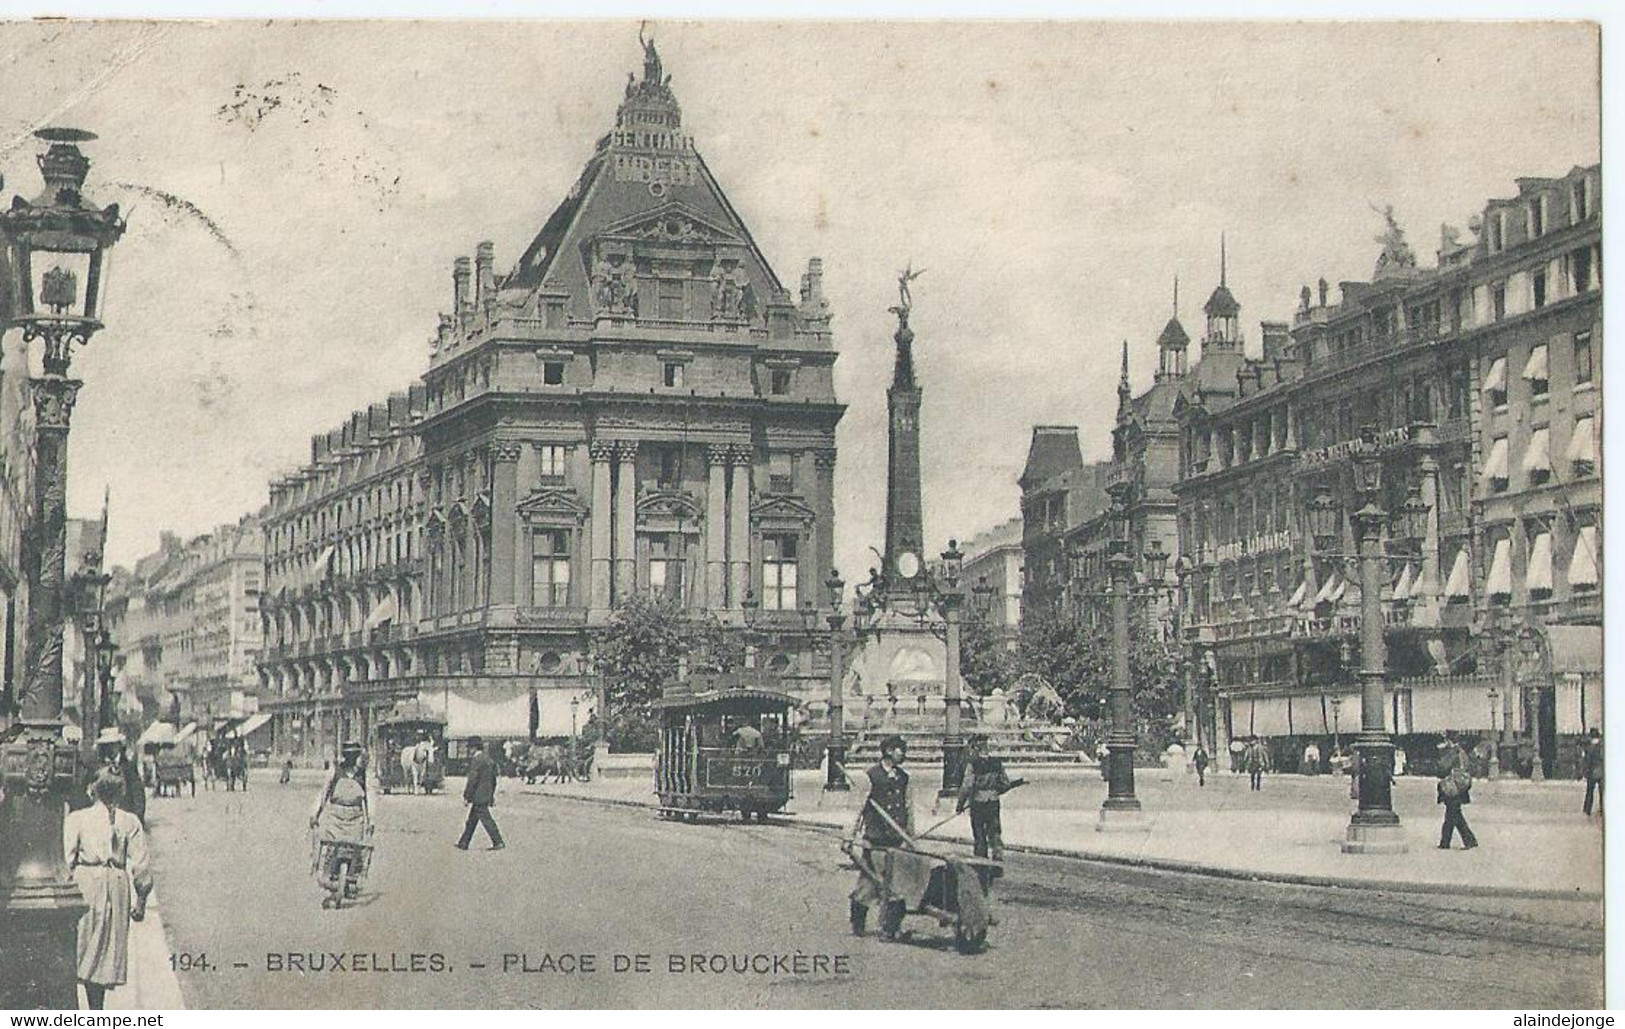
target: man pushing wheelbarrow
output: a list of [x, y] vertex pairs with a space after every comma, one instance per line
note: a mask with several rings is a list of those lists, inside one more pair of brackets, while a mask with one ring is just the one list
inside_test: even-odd
[[864, 933], [870, 908], [878, 908], [880, 933], [888, 940], [899, 938], [905, 914], [919, 914], [936, 918], [939, 924], [954, 926], [956, 945], [962, 952], [973, 953], [984, 945], [991, 919], [988, 890], [999, 865], [995, 862], [923, 851], [917, 841], [929, 833], [915, 835], [909, 775], [901, 768], [906, 758], [906, 741], [894, 734], [881, 744], [882, 759], [865, 773], [870, 790], [850, 835], [843, 845], [860, 875], [850, 898], [850, 921], [854, 933]]

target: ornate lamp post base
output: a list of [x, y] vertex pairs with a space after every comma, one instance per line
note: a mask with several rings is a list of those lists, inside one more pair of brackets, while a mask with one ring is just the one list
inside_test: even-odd
[[1134, 791], [1133, 760], [1138, 746], [1132, 733], [1113, 733], [1107, 736], [1108, 760], [1108, 795], [1102, 805], [1096, 827], [1099, 832], [1148, 830], [1150, 826], [1143, 816], [1141, 804]]
[[80, 889], [65, 868], [62, 842], [66, 799], [77, 778], [77, 750], [62, 741], [60, 723], [29, 723], [22, 734], [0, 748], [0, 768], [3, 772], [8, 843], [0, 873], [0, 939], [7, 941], [0, 949], [0, 1007], [18, 1009], [77, 1009], [77, 925], [86, 908]]
[[1385, 731], [1364, 731], [1353, 745], [1360, 763], [1359, 790], [1359, 808], [1351, 817], [1346, 836], [1341, 846], [1341, 852], [1351, 854], [1394, 854], [1407, 852], [1409, 848], [1398, 816], [1392, 806], [1393, 757], [1394, 747], [1391, 738]]

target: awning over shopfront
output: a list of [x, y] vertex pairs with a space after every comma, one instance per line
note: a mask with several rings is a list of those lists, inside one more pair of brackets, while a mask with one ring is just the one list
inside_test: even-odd
[[251, 716], [244, 722], [236, 728], [235, 732], [238, 737], [246, 740], [256, 732], [267, 728], [272, 720], [272, 715], [268, 713], [258, 713]]
[[157, 721], [149, 725], [142, 733], [137, 742], [139, 747], [150, 745], [161, 745], [175, 742], [175, 735], [173, 727], [167, 722]]
[[1548, 625], [1546, 631], [1552, 671], [1555, 676], [1570, 673], [1581, 674], [1602, 673], [1603, 635], [1601, 626], [1581, 625]]
[[[464, 739], [474, 735], [499, 738], [526, 738], [529, 732], [530, 716], [530, 690], [528, 685], [483, 683], [461, 689], [453, 687], [442, 688], [439, 693], [447, 725], [447, 736]], [[568, 733], [568, 711], [566, 707], [565, 724]]]
[[1494, 680], [1473, 678], [1448, 678], [1434, 681], [1412, 681], [1406, 688], [1410, 698], [1410, 724], [1407, 731], [1418, 733], [1442, 733], [1448, 731], [1488, 731], [1491, 727], [1491, 691], [1494, 687]]

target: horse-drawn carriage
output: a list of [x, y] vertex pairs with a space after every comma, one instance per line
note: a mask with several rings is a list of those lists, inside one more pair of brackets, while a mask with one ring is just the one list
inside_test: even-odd
[[413, 710], [394, 714], [376, 724], [377, 753], [380, 761], [376, 778], [382, 791], [387, 794], [395, 791], [432, 793], [443, 788], [445, 775], [445, 720], [427, 711]]
[[157, 745], [153, 756], [154, 778], [154, 795], [158, 797], [169, 795], [179, 797], [183, 786], [187, 788], [191, 796], [196, 796], [196, 783], [192, 758], [186, 747], [168, 743]]
[[662, 721], [656, 769], [656, 783], [661, 817], [696, 821], [702, 813], [720, 814], [736, 810], [744, 820], [766, 821], [768, 814], [782, 810], [791, 795], [791, 748], [789, 714], [799, 701], [789, 695], [761, 688], [728, 688], [720, 683], [716, 688], [684, 693], [670, 693], [653, 704]]
[[594, 752], [594, 748], [577, 739], [568, 737], [554, 740], [537, 740], [526, 745], [524, 752], [517, 760], [518, 774], [522, 774], [528, 784], [534, 784], [538, 779], [560, 783], [572, 780], [586, 782], [591, 780]]
[[246, 790], [249, 760], [245, 741], [236, 735], [234, 730], [223, 730], [208, 740], [204, 754], [205, 787], [212, 789], [216, 781], [224, 781], [227, 791]]

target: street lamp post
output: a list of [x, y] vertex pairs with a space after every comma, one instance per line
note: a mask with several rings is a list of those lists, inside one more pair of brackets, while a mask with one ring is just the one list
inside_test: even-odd
[[[1390, 518], [1379, 503], [1382, 463], [1375, 443], [1375, 429], [1363, 427], [1360, 444], [1354, 455], [1355, 502], [1362, 504], [1350, 518], [1357, 544], [1356, 566], [1361, 593], [1360, 620], [1360, 665], [1356, 674], [1360, 685], [1361, 728], [1356, 740], [1358, 807], [1350, 821], [1342, 847], [1344, 853], [1402, 853], [1408, 849], [1392, 801], [1394, 746], [1384, 715], [1387, 669], [1381, 594], [1386, 558], [1383, 547], [1383, 526]], [[1312, 502], [1309, 514], [1312, 532], [1322, 550], [1333, 551], [1338, 534], [1338, 509], [1329, 492], [1323, 489]], [[1428, 509], [1414, 493], [1394, 520], [1395, 535], [1405, 548], [1420, 545], [1418, 533]]]
[[572, 696], [570, 701], [571, 719], [571, 751], [570, 755], [572, 772], [576, 769], [577, 756], [578, 714], [580, 703], [580, 696]]
[[1492, 779], [1498, 778], [1500, 770], [1499, 754], [1498, 723], [1500, 692], [1492, 685], [1488, 692], [1490, 724], [1488, 737], [1489, 747], [1489, 755], [1487, 773], [1487, 778]]
[[936, 599], [946, 624], [946, 649], [944, 705], [943, 774], [939, 797], [957, 794], [963, 778], [964, 742], [961, 725], [962, 711], [962, 688], [960, 670], [960, 616], [964, 598], [961, 582], [963, 558], [955, 540], [950, 540], [948, 549], [941, 554], [943, 574], [941, 588]]
[[824, 786], [825, 792], [843, 792], [851, 790], [845, 773], [844, 700], [844, 626], [846, 619], [843, 609], [845, 583], [833, 568], [825, 584], [828, 592], [829, 610], [827, 621], [829, 630], [830, 666], [829, 734], [826, 749], [826, 780]]
[[71, 414], [80, 383], [68, 377], [72, 347], [85, 345], [100, 327], [106, 252], [125, 230], [116, 204], [102, 209], [86, 203], [81, 192], [90, 164], [77, 145], [96, 137], [80, 130], [49, 128], [34, 133], [50, 145], [38, 161], [46, 189], [31, 202], [17, 196], [0, 217], [10, 276], [11, 322], [22, 330], [23, 342], [43, 341], [43, 375], [30, 380], [35, 417], [33, 489], [23, 557], [28, 593], [25, 688], [17, 733], [0, 748], [6, 831], [0, 839], [0, 1008], [76, 1008], [76, 924], [86, 906], [65, 865], [61, 840], [67, 798], [78, 779], [77, 752], [63, 737], [63, 653], [66, 528], [66, 448]]

